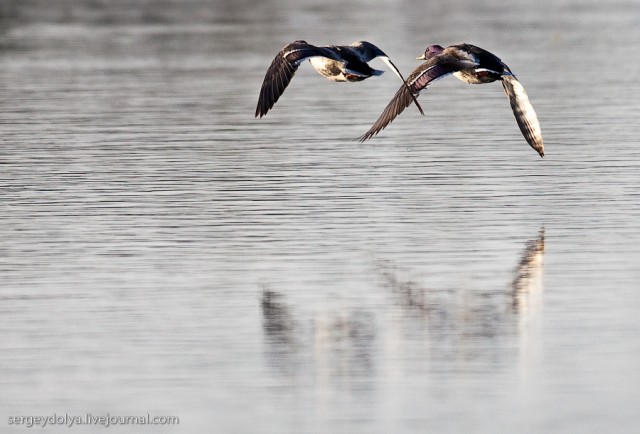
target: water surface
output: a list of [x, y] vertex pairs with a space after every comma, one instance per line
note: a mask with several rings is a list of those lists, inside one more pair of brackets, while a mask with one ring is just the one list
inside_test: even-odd
[[[165, 427], [166, 432], [408, 432], [637, 432], [640, 312], [640, 151], [637, 134], [640, 88], [635, 80], [640, 62], [624, 53], [640, 41], [640, 12], [634, 3], [548, 2], [422, 4], [391, 0], [373, 8], [367, 2], [194, 2], [91, 3], [87, 2], [6, 2], [0, 9], [0, 310], [0, 405], [4, 424], [11, 415], [151, 414], [180, 416], [180, 427]], [[273, 111], [261, 120], [252, 119], [261, 80], [275, 53], [286, 43], [300, 38], [319, 44], [366, 39], [381, 46], [406, 75], [419, 63], [413, 59], [430, 43], [472, 42], [495, 52], [519, 75], [540, 117], [547, 153], [543, 160], [522, 139], [499, 84], [472, 87], [452, 79], [442, 80], [420, 98], [427, 117], [409, 109], [376, 138], [362, 145], [353, 140], [369, 128], [400, 84], [392, 73], [355, 84], [330, 84], [304, 64]], [[110, 427], [121, 432], [159, 432], [163, 427]], [[596, 52], [625, 62], [597, 62]]]

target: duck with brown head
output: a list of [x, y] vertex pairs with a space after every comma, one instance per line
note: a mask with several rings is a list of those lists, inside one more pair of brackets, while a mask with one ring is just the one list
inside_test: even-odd
[[474, 84], [480, 84], [489, 83], [500, 80], [510, 103], [519, 128], [529, 145], [543, 157], [544, 153], [544, 148], [541, 130], [536, 113], [529, 100], [526, 92], [508, 66], [495, 55], [479, 47], [465, 43], [444, 48], [439, 45], [430, 45], [418, 59], [426, 61], [412, 72], [407, 78], [406, 85], [401, 87], [374, 124], [359, 140], [364, 141], [369, 139], [385, 128], [424, 90], [433, 82], [452, 74], [457, 78], [467, 83]]

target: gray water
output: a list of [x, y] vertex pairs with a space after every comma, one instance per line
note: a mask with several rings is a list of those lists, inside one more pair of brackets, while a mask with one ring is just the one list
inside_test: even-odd
[[[69, 432], [65, 427], [29, 428], [9, 424], [9, 417], [33, 415], [172, 415], [181, 418], [178, 426], [110, 426], [110, 432], [281, 433], [638, 432], [640, 397], [640, 149], [637, 129], [640, 112], [640, 9], [635, 2], [558, 1], [474, 2], [314, 2], [97, 1], [0, 1], [0, 422], [3, 432]], [[272, 112], [260, 121], [252, 118], [262, 78], [276, 51], [295, 38], [322, 45], [365, 39], [380, 45], [406, 75], [420, 63], [415, 60], [427, 44], [469, 42], [496, 52], [518, 75], [539, 115], [546, 144], [546, 158], [540, 159], [521, 137], [499, 83], [474, 87], [450, 78], [438, 82], [420, 98], [426, 118], [411, 107], [375, 139], [363, 144], [353, 140], [369, 128], [400, 84], [391, 73], [354, 84], [330, 83], [304, 64]], [[83, 426], [74, 432], [105, 432], [103, 426]]]

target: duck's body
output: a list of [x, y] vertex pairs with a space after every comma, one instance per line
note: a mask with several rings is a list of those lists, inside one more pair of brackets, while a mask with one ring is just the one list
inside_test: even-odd
[[[288, 85], [300, 64], [307, 60], [320, 75], [334, 82], [356, 82], [364, 80], [372, 76], [382, 75], [384, 71], [373, 69], [367, 63], [378, 56], [404, 81], [402, 75], [386, 54], [376, 46], [366, 41], [358, 41], [346, 46], [314, 46], [302, 40], [298, 40], [283, 47], [273, 60], [266, 73], [261, 89], [255, 115], [257, 117], [262, 117], [273, 107]], [[415, 101], [421, 112], [419, 104]]]
[[395, 119], [411, 102], [415, 98], [434, 81], [452, 74], [462, 81], [472, 84], [484, 84], [500, 80], [509, 99], [514, 115], [522, 133], [530, 146], [544, 157], [544, 147], [540, 128], [536, 113], [530, 103], [525, 90], [506, 64], [493, 54], [479, 47], [469, 44], [460, 44], [444, 48], [438, 45], [429, 46], [418, 59], [426, 61], [409, 75], [406, 82], [407, 86], [400, 88], [394, 97], [374, 124], [360, 139], [364, 141], [374, 136]]
[[[327, 46], [326, 48], [334, 52], [339, 60], [322, 56], [312, 57], [309, 59], [312, 66], [319, 74], [332, 81], [339, 82], [359, 82], [373, 76], [383, 75], [384, 71], [371, 68], [367, 62], [378, 56], [366, 55], [365, 51], [355, 46]], [[391, 67], [396, 71], [395, 67]]]
[[[468, 44], [461, 44], [447, 48], [465, 61], [467, 56], [471, 58], [471, 61], [479, 65], [454, 72], [453, 75], [460, 80], [470, 84], [484, 84], [493, 82], [499, 80], [505, 75], [513, 75], [507, 65], [502, 62], [497, 56], [479, 47]], [[418, 57], [419, 60], [426, 59], [425, 55]], [[442, 47], [436, 46], [437, 49]], [[448, 49], [441, 49], [444, 51]]]

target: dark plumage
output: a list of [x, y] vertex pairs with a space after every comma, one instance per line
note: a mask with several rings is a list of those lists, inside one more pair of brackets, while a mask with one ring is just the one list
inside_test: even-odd
[[[373, 76], [381, 75], [384, 71], [373, 69], [366, 63], [379, 56], [401, 79], [405, 87], [404, 79], [399, 71], [384, 52], [374, 45], [365, 41], [358, 41], [346, 46], [314, 46], [302, 40], [298, 40], [283, 47], [273, 60], [265, 75], [262, 85], [255, 114], [256, 117], [262, 117], [271, 109], [281, 96], [291, 80], [300, 64], [306, 60], [310, 60], [311, 64], [317, 72], [331, 81], [342, 82], [357, 82]], [[421, 107], [409, 91], [410, 98], [414, 100], [417, 107], [423, 113]]]
[[360, 137], [360, 141], [364, 141], [376, 135], [390, 123], [425, 89], [434, 81], [450, 74], [467, 83], [476, 84], [488, 83], [500, 80], [511, 105], [516, 120], [523, 135], [531, 147], [538, 152], [540, 156], [544, 156], [544, 145], [537, 115], [529, 101], [526, 91], [506, 64], [493, 54], [481, 48], [468, 44], [460, 44], [444, 48], [438, 45], [429, 46], [418, 59], [426, 61], [409, 75], [404, 86], [399, 89], [378, 119], [366, 133]]

